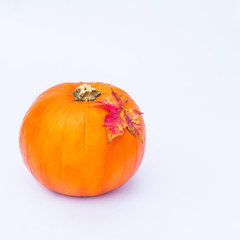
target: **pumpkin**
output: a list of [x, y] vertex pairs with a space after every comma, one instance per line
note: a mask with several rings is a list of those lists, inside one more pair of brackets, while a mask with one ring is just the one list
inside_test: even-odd
[[19, 140], [20, 150], [25, 164], [36, 180], [49, 189], [62, 194], [73, 196], [94, 196], [102, 194], [117, 188], [129, 180], [135, 173], [139, 167], [143, 158], [145, 147], [145, 125], [140, 111], [137, 105], [129, 95], [121, 89], [109, 84], [101, 83], [79, 83], [65, 83], [54, 86], [50, 88], [38, 96], [27, 112], [22, 122]]

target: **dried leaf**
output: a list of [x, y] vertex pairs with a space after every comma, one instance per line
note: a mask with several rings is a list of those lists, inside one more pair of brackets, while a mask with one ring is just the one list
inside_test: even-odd
[[139, 117], [142, 113], [136, 109], [126, 109], [125, 110], [124, 105], [128, 100], [129, 99], [122, 100], [122, 97], [112, 90], [112, 92], [111, 96], [107, 97], [106, 99], [102, 99], [96, 102], [103, 104], [102, 105], [103, 107], [109, 111], [109, 113], [105, 116], [104, 123], [103, 125], [107, 126], [108, 142], [109, 143], [116, 137], [121, 135], [124, 133], [124, 129], [127, 127], [131, 134], [132, 134], [137, 137], [139, 137], [143, 142], [142, 137], [142, 132], [141, 128], [142, 126], [140, 122], [140, 117]]

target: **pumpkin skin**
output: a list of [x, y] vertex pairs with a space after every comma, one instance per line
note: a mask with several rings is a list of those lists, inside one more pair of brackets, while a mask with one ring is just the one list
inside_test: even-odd
[[128, 98], [128, 102], [124, 105], [128, 108], [140, 110], [131, 97], [124, 91], [112, 85], [103, 83], [86, 83], [102, 93], [95, 101], [77, 101], [74, 99], [73, 92], [82, 82], [77, 83], [63, 83], [50, 88], [44, 92], [35, 100], [25, 116], [21, 125], [19, 143], [22, 156], [25, 164], [34, 177], [43, 185], [47, 188], [62, 194], [73, 196], [96, 196], [107, 192], [119, 187], [131, 178], [140, 166], [145, 150], [145, 142], [146, 138], [145, 125], [141, 115], [140, 119], [143, 142], [138, 138], [125, 129], [124, 134], [115, 138], [108, 144], [106, 127], [102, 124], [108, 111], [96, 104], [96, 101], [110, 96], [112, 89], [124, 98]]

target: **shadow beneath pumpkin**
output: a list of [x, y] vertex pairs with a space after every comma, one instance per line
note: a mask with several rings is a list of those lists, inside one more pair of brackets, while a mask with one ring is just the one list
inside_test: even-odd
[[56, 192], [53, 191], [46, 188], [45, 189], [53, 195], [59, 197], [69, 199], [82, 200], [86, 200], [101, 199], [116, 198], [128, 196], [135, 193], [139, 188], [138, 187], [140, 184], [140, 179], [136, 176], [134, 176], [133, 179], [131, 179], [127, 182], [121, 186], [113, 190], [102, 194], [97, 196], [72, 196], [66, 195]]

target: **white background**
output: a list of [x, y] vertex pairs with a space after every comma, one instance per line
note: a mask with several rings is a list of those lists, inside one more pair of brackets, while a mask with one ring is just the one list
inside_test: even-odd
[[[240, 2], [231, 0], [226, 1], [216, 0], [105, 1], [26, 1], [0, 0], [0, 78], [1, 82], [0, 101], [1, 116], [0, 133], [1, 156], [0, 179], [1, 198], [0, 203], [0, 239], [46, 240], [51, 239], [115, 239], [142, 239], [185, 240], [240, 239], [240, 103]], [[68, 197], [51, 192], [39, 184], [26, 169], [21, 158], [18, 145], [18, 137], [20, 124], [25, 113], [32, 102], [41, 92], [56, 84], [70, 81], [101, 81], [114, 84], [128, 92], [135, 100], [143, 112], [147, 128], [147, 145], [145, 157], [137, 174], [127, 184], [112, 192], [95, 198], [84, 198]]]

